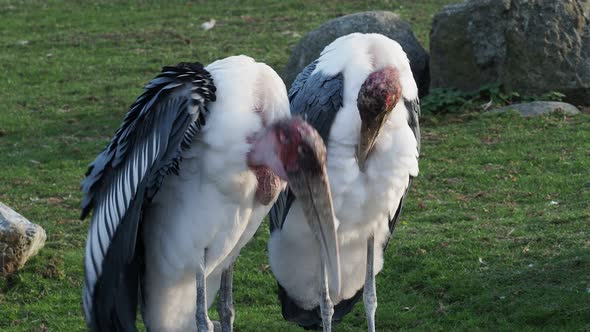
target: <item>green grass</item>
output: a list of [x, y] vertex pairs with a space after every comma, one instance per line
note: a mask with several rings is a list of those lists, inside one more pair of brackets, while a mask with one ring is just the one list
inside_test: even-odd
[[[49, 236], [45, 248], [17, 274], [0, 280], [0, 331], [84, 331], [80, 294], [83, 277], [83, 249], [88, 222], [78, 220], [80, 195], [78, 188], [86, 167], [107, 142], [141, 88], [163, 65], [195, 59], [205, 63], [237, 53], [249, 54], [281, 71], [300, 36], [333, 17], [365, 10], [388, 9], [399, 13], [412, 25], [422, 43], [426, 45], [432, 15], [450, 0], [348, 1], [200, 1], [169, 4], [154, 1], [120, 2], [95, 1], [92, 5], [82, 1], [0, 1], [0, 200], [45, 228]], [[423, 138], [420, 176], [415, 180], [399, 226], [387, 254], [385, 268], [378, 277], [377, 328], [381, 331], [401, 329], [436, 330], [590, 330], [590, 235], [587, 228], [590, 215], [590, 114], [573, 117], [554, 115], [524, 120], [515, 114], [495, 115], [472, 113], [466, 115], [426, 116], [422, 119]], [[267, 225], [263, 225], [255, 239], [246, 247], [238, 261], [235, 275], [236, 331], [300, 330], [282, 320], [275, 292], [275, 284], [266, 261]], [[364, 310], [360, 303], [336, 331], [360, 331], [365, 329]], [[218, 25], [210, 31], [202, 31], [199, 25], [213, 17]]]

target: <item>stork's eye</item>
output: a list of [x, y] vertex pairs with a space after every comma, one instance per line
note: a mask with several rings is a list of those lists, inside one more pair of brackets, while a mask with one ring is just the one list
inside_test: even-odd
[[290, 138], [287, 136], [283, 130], [280, 130], [279, 133], [278, 138], [279, 136], [279, 142], [283, 145], [289, 145], [291, 142]]
[[305, 150], [300, 144], [297, 149], [299, 156], [304, 156], [306, 151]]

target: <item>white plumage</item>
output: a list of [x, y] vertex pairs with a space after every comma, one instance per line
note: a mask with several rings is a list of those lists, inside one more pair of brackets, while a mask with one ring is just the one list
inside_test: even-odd
[[[341, 74], [343, 78], [342, 95], [342, 106], [336, 112], [326, 143], [328, 150], [327, 166], [336, 217], [339, 223], [338, 234], [341, 262], [341, 293], [333, 299], [335, 306], [341, 301], [352, 297], [364, 286], [367, 258], [367, 239], [375, 235], [375, 248], [374, 273], [378, 273], [383, 268], [383, 247], [390, 235], [388, 221], [392, 219], [409, 184], [410, 178], [418, 175], [419, 142], [410, 124], [413, 110], [408, 109], [404, 101], [418, 101], [418, 90], [410, 69], [408, 58], [398, 43], [378, 34], [360, 34], [356, 33], [338, 39], [325, 48], [305, 85], [314, 80], [314, 76], [326, 78]], [[300, 203], [295, 200], [280, 230], [272, 232], [269, 244], [269, 253], [272, 270], [279, 283], [298, 306], [306, 310], [316, 308], [320, 300], [318, 296], [319, 257], [317, 245], [313, 242], [309, 227], [297, 220], [304, 218]], [[398, 71], [402, 97], [389, 114], [378, 135], [375, 144], [366, 161], [366, 169], [362, 171], [357, 160], [357, 153], [361, 132], [361, 119], [357, 102], [361, 87], [370, 74], [386, 67], [393, 67]], [[292, 109], [292, 113], [298, 113], [298, 109]]]
[[[208, 280], [208, 303], [211, 304], [219, 283], [221, 271], [234, 261], [240, 250], [251, 238], [272, 205], [261, 205], [254, 200], [257, 183], [256, 177], [246, 163], [246, 154], [250, 148], [246, 138], [263, 127], [263, 118], [266, 123], [289, 116], [288, 101], [283, 83], [271, 68], [243, 55], [214, 62], [205, 68], [212, 76], [217, 88], [217, 100], [209, 105], [210, 114], [200, 136], [183, 155], [183, 161], [178, 176], [167, 177], [147, 211], [143, 235], [150, 264], [146, 266], [145, 290], [146, 294], [145, 313], [147, 327], [158, 331], [196, 331], [195, 317], [196, 309], [196, 285], [195, 274], [199, 265], [205, 266], [207, 276], [213, 276], [217, 280]], [[206, 251], [206, 258], [199, 255]]]

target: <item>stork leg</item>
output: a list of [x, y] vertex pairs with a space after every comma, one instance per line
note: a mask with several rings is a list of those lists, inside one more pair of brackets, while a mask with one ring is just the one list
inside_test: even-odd
[[221, 325], [221, 332], [233, 332], [233, 324], [235, 313], [233, 302], [232, 293], [233, 269], [233, 264], [226, 269], [222, 272], [221, 281], [220, 291], [218, 301], [218, 312], [220, 317]]
[[[214, 327], [208, 316], [207, 294], [206, 292], [205, 259], [203, 259], [203, 265], [199, 265], [196, 275], [197, 287], [197, 305], [196, 312], [197, 328], [199, 332], [214, 332]], [[206, 250], [204, 255], [206, 258]]]
[[328, 273], [326, 263], [325, 265], [322, 259], [321, 266], [321, 298], [320, 307], [322, 320], [323, 332], [330, 332], [331, 330], [332, 317], [334, 312], [334, 306], [330, 298], [329, 292], [328, 279]]
[[369, 237], [367, 244], [367, 264], [365, 282], [363, 294], [363, 299], [366, 313], [368, 329], [369, 332], [375, 332], [375, 314], [377, 306], [376, 288], [375, 284], [374, 263], [374, 235]]

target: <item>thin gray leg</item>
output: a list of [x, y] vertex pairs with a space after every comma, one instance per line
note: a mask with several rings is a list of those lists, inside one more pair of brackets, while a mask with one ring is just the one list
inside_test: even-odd
[[334, 312], [334, 307], [329, 295], [328, 276], [327, 268], [322, 259], [321, 276], [322, 280], [321, 285], [321, 300], [320, 305], [322, 320], [323, 332], [330, 332], [331, 330], [332, 317]]
[[[197, 304], [196, 315], [197, 327], [199, 332], [214, 332], [214, 327], [208, 316], [208, 310], [206, 288], [205, 266], [200, 266], [197, 271], [196, 275], [197, 287]], [[206, 251], [205, 254], [206, 257]]]
[[367, 320], [368, 330], [370, 332], [375, 332], [375, 314], [377, 306], [376, 288], [375, 284], [374, 263], [374, 237], [373, 235], [368, 239], [367, 246], [367, 265], [365, 282], [363, 294], [363, 298], [364, 302]]
[[220, 317], [221, 325], [221, 332], [233, 332], [233, 324], [235, 313], [233, 302], [232, 294], [233, 268], [233, 264], [226, 269], [222, 272], [221, 281], [220, 291], [218, 299], [218, 312]]

